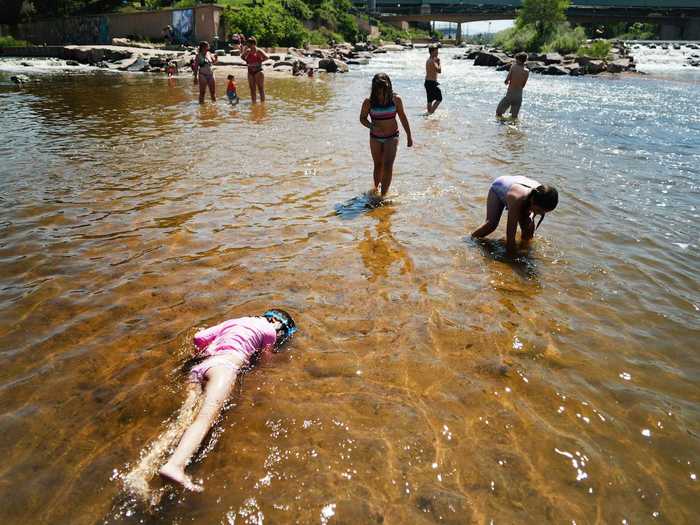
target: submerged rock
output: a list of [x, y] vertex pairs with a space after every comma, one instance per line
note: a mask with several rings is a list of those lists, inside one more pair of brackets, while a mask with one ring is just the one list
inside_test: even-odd
[[20, 75], [11, 76], [10, 79], [12, 82], [18, 85], [22, 85], [22, 84], [30, 82], [32, 80], [27, 75], [19, 74]]

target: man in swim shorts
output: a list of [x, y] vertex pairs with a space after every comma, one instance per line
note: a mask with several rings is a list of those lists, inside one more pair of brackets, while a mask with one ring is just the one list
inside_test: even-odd
[[440, 60], [438, 56], [438, 48], [436, 44], [432, 44], [428, 47], [429, 51], [429, 57], [426, 63], [426, 76], [424, 86], [426, 90], [427, 100], [427, 110], [428, 114], [433, 114], [440, 104], [442, 100], [442, 94], [437, 81], [437, 75], [441, 73], [441, 67]]
[[510, 106], [511, 115], [515, 120], [518, 116], [522, 101], [522, 97], [523, 89], [529, 77], [529, 71], [525, 66], [527, 59], [527, 54], [523, 52], [516, 54], [516, 62], [512, 64], [506, 79], [505, 83], [508, 87], [507, 93], [497, 106], [496, 115], [498, 118], [502, 118], [504, 113]]

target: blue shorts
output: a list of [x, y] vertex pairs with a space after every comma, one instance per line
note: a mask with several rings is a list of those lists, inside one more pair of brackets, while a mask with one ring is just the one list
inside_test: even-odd
[[227, 94], [227, 96], [230, 102], [234, 102], [238, 100], [238, 97], [236, 92], [234, 91], [228, 91]]

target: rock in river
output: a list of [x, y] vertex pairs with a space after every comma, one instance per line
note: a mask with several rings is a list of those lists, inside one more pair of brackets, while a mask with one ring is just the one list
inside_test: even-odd
[[508, 63], [512, 62], [512, 59], [506, 55], [502, 53], [492, 52], [478, 52], [474, 62], [474, 66], [487, 66], [491, 67], [498, 66]]

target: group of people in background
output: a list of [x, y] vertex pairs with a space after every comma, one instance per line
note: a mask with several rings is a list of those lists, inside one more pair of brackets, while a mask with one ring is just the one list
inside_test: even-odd
[[[378, 73], [372, 80], [370, 96], [363, 101], [360, 113], [360, 123], [369, 129], [370, 149], [373, 162], [373, 195], [381, 199], [385, 198], [390, 188], [400, 135], [397, 116], [406, 134], [407, 146], [412, 147], [413, 141], [410, 126], [401, 97], [393, 91], [390, 77], [385, 73]], [[487, 199], [486, 222], [471, 234], [478, 238], [486, 236], [496, 229], [504, 209], [508, 209], [506, 249], [510, 255], [514, 254], [516, 248], [515, 237], [518, 224], [522, 232], [522, 240], [526, 243], [530, 240], [545, 214], [555, 209], [558, 202], [557, 189], [526, 177], [503, 176], [495, 180], [490, 187]], [[246, 62], [248, 82], [253, 103], [265, 101], [263, 62], [268, 59], [267, 53], [258, 48], [256, 38], [237, 35], [233, 42], [238, 42], [241, 58]], [[507, 92], [497, 106], [496, 117], [501, 118], [510, 107], [512, 117], [517, 119], [522, 101], [523, 89], [529, 77], [529, 72], [525, 66], [527, 54], [519, 53], [506, 78]], [[199, 84], [199, 102], [203, 103], [208, 88], [212, 101], [216, 100], [213, 66], [217, 61], [217, 55], [211, 52], [207, 42], [201, 42], [192, 63], [194, 78]], [[437, 80], [442, 71], [437, 45], [430, 45], [425, 68], [425, 86], [427, 102], [427, 114], [433, 114], [444, 99]], [[228, 75], [227, 96], [232, 105], [239, 102], [234, 75]], [[539, 214], [541, 218], [536, 227], [533, 221]]]
[[[504, 209], [508, 209], [506, 240], [506, 251], [511, 257], [517, 252], [516, 239], [517, 227], [520, 226], [523, 245], [527, 245], [547, 213], [552, 211], [558, 206], [558, 191], [553, 187], [523, 176], [500, 176], [491, 184], [487, 197], [486, 222], [471, 233], [474, 238], [486, 237], [497, 228]], [[399, 143], [399, 129], [396, 117], [400, 120], [406, 134], [408, 148], [413, 145], [411, 130], [401, 98], [393, 90], [391, 80], [387, 74], [381, 72], [373, 77], [370, 97], [364, 100], [360, 112], [360, 123], [369, 129], [370, 150], [374, 165], [373, 174], [374, 185], [372, 194], [383, 199], [387, 194], [392, 180], [394, 163]], [[522, 92], [530, 74], [525, 65], [528, 56], [524, 53], [519, 53], [504, 82], [508, 87], [507, 93], [497, 106], [496, 115], [500, 119], [509, 107], [513, 118], [517, 118], [522, 100]], [[431, 45], [426, 63], [425, 85], [428, 115], [435, 113], [443, 98], [437, 78], [442, 71], [437, 45]], [[540, 217], [536, 225], [534, 219]]]
[[[262, 49], [257, 48], [256, 38], [252, 36], [246, 39], [241, 35], [237, 35], [237, 39], [241, 58], [246, 62], [248, 82], [253, 103], [257, 103], [258, 93], [261, 103], [265, 100], [263, 62], [269, 59], [267, 55]], [[197, 54], [192, 59], [191, 66], [194, 78], [194, 82], [199, 84], [199, 104], [203, 103], [208, 89], [212, 101], [216, 101], [216, 90], [213, 67], [218, 61], [217, 55], [211, 52], [208, 42], [204, 41], [199, 43]], [[228, 75], [227, 96], [231, 103], [237, 103], [238, 99], [234, 75]]]

